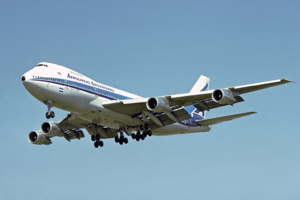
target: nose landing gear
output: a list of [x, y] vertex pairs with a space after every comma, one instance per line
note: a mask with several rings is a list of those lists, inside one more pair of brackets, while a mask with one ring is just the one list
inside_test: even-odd
[[49, 112], [46, 112], [46, 115], [45, 115], [47, 119], [54, 118], [55, 116], [55, 114], [52, 110], [49, 115]]
[[47, 111], [45, 115], [47, 119], [54, 118], [55, 117], [55, 113], [52, 111], [50, 111], [50, 110], [52, 106], [52, 102], [53, 101], [49, 100], [46, 102], [47, 104], [48, 113]]

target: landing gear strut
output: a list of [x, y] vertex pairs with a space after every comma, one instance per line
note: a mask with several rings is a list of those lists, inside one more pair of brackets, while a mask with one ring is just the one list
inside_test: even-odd
[[128, 139], [125, 137], [124, 136], [123, 132], [120, 132], [120, 137], [116, 136], [115, 138], [115, 142], [121, 144], [119, 145], [123, 145], [123, 143], [126, 144], [128, 143]]
[[94, 147], [97, 148], [100, 146], [101, 147], [105, 146], [104, 145], [103, 141], [100, 140], [101, 138], [100, 134], [98, 133], [97, 132], [96, 124], [92, 124], [92, 128], [93, 132], [95, 135], [91, 135], [91, 140], [94, 141]]
[[[152, 131], [148, 128], [150, 128], [148, 124], [144, 124], [146, 125], [140, 125], [139, 130], [138, 129], [136, 134], [134, 133], [131, 134], [132, 139], [135, 139], [137, 141], [141, 140], [139, 139], [144, 140], [148, 135], [149, 137], [152, 136]], [[142, 130], [142, 134], [141, 132]]]
[[48, 112], [46, 112], [46, 115], [45, 115], [47, 119], [54, 118], [55, 117], [55, 113], [52, 111], [50, 111], [50, 110], [52, 106], [50, 105], [52, 105], [52, 101], [50, 100], [47, 101], [47, 106]]
[[100, 146], [101, 147], [105, 146], [104, 145], [103, 141], [100, 140], [100, 134], [95, 134], [97, 135], [92, 135], [91, 137], [92, 141], [96, 141], [94, 143], [95, 148], [98, 148]]

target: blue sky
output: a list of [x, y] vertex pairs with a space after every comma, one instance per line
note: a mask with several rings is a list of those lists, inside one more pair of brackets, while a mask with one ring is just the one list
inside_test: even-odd
[[[99, 82], [145, 97], [183, 93], [188, 92], [201, 74], [211, 77], [210, 89], [241, 85], [283, 78], [300, 83], [300, 38], [300, 1], [122, 1], [118, 0], [103, 1], [2, 1], [0, 8], [1, 31], [0, 38], [1, 95], [1, 116], [2, 130], [0, 158], [0, 194], [3, 199], [52, 199], [56, 198], [73, 199], [196, 199], [218, 200], [223, 199], [267, 200], [300, 199], [300, 164], [299, 105], [299, 84], [292, 83], [244, 95], [245, 102], [209, 111], [207, 118], [249, 111], [257, 111], [255, 115], [213, 126], [211, 132], [164, 137], [152, 137], [140, 142], [129, 140], [129, 144], [121, 146], [110, 140], [106, 140], [104, 148], [95, 149], [88, 135], [80, 141], [68, 142], [62, 138], [55, 138], [50, 146], [31, 145], [26, 139], [30, 131], [38, 130], [45, 119], [46, 107], [29, 94], [21, 83], [21, 76], [40, 62], [45, 61], [62, 65], [79, 72]], [[55, 109], [57, 121], [66, 116], [68, 112]]]

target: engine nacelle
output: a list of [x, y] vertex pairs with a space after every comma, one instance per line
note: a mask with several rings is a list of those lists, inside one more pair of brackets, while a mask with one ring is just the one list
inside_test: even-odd
[[149, 98], [146, 104], [146, 105], [148, 109], [149, 110], [153, 112], [159, 112], [157, 113], [163, 112], [168, 113], [172, 111], [171, 107], [170, 109], [169, 101], [164, 97], [159, 97], [155, 98]]
[[33, 144], [40, 145], [45, 144], [43, 145], [48, 145], [52, 143], [50, 139], [46, 136], [39, 130], [35, 131], [33, 131], [29, 133], [28, 137], [28, 141]]
[[216, 89], [212, 94], [212, 99], [216, 102], [220, 104], [227, 104], [231, 105], [235, 103], [236, 103], [236, 99], [235, 99], [233, 94], [231, 90], [227, 89]]
[[58, 126], [53, 122], [45, 122], [41, 125], [41, 129], [42, 133], [48, 136], [64, 136], [64, 134]]

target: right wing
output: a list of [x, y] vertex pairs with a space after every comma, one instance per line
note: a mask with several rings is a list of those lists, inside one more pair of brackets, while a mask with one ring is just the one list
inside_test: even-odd
[[113, 138], [117, 136], [115, 130], [110, 130], [112, 129], [108, 128], [103, 129], [103, 127], [97, 127], [99, 126], [94, 127], [93, 128], [92, 123], [86, 120], [82, 119], [75, 115], [71, 113], [69, 113], [65, 118], [60, 121], [56, 122], [54, 122], [61, 130], [64, 134], [65, 139], [69, 141], [73, 139], [79, 139], [83, 137], [85, 137], [84, 136], [83, 132], [79, 131], [81, 128], [85, 128], [89, 133], [91, 135], [93, 135], [97, 133], [100, 134], [101, 138], [104, 139]]

